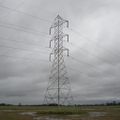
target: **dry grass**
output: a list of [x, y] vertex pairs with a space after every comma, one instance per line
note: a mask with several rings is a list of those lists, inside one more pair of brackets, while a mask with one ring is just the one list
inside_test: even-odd
[[[25, 107], [27, 106], [20, 107], [15, 106], [11, 107], [0, 107], [0, 120], [32, 120], [32, 116], [24, 115], [24, 116], [19, 114], [19, 113], [24, 112], [37, 112], [37, 115], [40, 116], [49, 116], [51, 115], [66, 119], [73, 120], [120, 120], [120, 106], [113, 106], [109, 107], [111, 106], [105, 107], [107, 106], [89, 107], [59, 107], [61, 108], [55, 107], [46, 107], [48, 106], [42, 107]], [[90, 117], [89, 112], [104, 112], [106, 113], [105, 116], [91, 116]], [[8, 111], [8, 110], [12, 110], [13, 111]]]
[[19, 114], [16, 112], [7, 112], [3, 111], [5, 112], [1, 111], [0, 112], [0, 120], [33, 120], [31, 116], [26, 116], [28, 115], [23, 116]]

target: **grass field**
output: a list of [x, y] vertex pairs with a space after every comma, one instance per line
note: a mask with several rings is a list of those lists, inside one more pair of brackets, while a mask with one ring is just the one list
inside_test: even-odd
[[[33, 118], [34, 116], [27, 114], [22, 115], [21, 113], [36, 112], [35, 118], [36, 116], [42, 118], [39, 120], [46, 120], [41, 117], [43, 117], [50, 116], [58, 118], [58, 120], [61, 118], [64, 120], [97, 120], [120, 120], [120, 106], [94, 106], [84, 107], [86, 106], [80, 107], [55, 107], [49, 106], [51, 107], [45, 106], [36, 107], [24, 106], [19, 106], [21, 107], [15, 106], [0, 106], [0, 120], [33, 120]], [[50, 120], [52, 120], [51, 118]]]

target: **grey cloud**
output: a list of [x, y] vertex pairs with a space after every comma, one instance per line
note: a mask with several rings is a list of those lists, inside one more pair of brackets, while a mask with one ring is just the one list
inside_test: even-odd
[[[92, 103], [103, 102], [107, 100], [120, 99], [119, 79], [120, 61], [119, 35], [120, 17], [119, 13], [120, 9], [120, 0], [90, 0], [65, 0], [49, 0], [51, 1], [45, 0], [27, 0], [22, 3], [22, 1], [16, 0], [6, 0], [2, 1], [2, 5], [28, 13], [46, 20], [39, 20], [34, 17], [32, 17], [13, 11], [4, 8], [0, 8], [0, 24], [3, 24], [3, 22], [10, 23], [30, 28], [35, 32], [37, 31], [37, 34], [24, 32], [22, 31], [0, 27], [0, 45], [1, 45], [19, 48], [20, 49], [15, 49], [4, 47], [0, 47], [0, 100], [3, 102], [18, 104], [20, 101], [24, 104], [38, 104], [42, 103], [44, 96], [45, 91], [47, 87], [47, 83], [49, 78], [50, 68], [49, 61], [47, 62], [50, 51], [47, 47], [51, 36], [47, 36], [49, 28], [57, 14], [59, 14], [64, 18], [70, 20], [70, 29], [72, 28], [79, 32], [77, 35], [74, 31], [68, 30], [68, 33], [70, 33], [70, 42], [75, 44], [69, 45], [70, 51], [70, 55], [78, 59], [78, 62], [70, 58], [66, 59], [66, 67], [67, 65], [69, 79], [71, 80], [72, 91], [75, 98], [76, 103]], [[23, 43], [15, 42], [10, 40], [24, 41]], [[12, 56], [10, 57], [5, 57], [4, 55]], [[8, 40], [1, 39], [6, 37]], [[41, 62], [39, 59], [46, 60]], [[28, 51], [22, 49], [27, 49]], [[24, 59], [19, 59], [22, 57]], [[40, 33], [42, 32], [46, 34]]]

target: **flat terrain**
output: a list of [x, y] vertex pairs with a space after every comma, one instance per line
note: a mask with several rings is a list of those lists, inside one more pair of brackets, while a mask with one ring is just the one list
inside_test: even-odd
[[51, 107], [45, 106], [41, 106], [37, 107], [31, 106], [0, 106], [0, 120], [120, 120], [120, 106], [90, 106], [84, 107], [86, 106], [80, 107], [55, 107], [49, 106]]

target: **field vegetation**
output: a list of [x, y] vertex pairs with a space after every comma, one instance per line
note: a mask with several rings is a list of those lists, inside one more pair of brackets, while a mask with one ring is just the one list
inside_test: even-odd
[[[120, 120], [120, 107], [119, 105], [117, 106], [75, 106], [77, 107], [73, 106], [54, 106], [0, 106], [0, 120], [33, 120], [33, 118], [34, 116], [27, 114], [22, 115], [21, 113], [28, 112], [35, 112], [36, 116], [38, 117], [51, 116], [59, 118], [62, 118], [64, 120], [68, 119], [71, 120]], [[40, 120], [42, 120], [41, 118]]]

